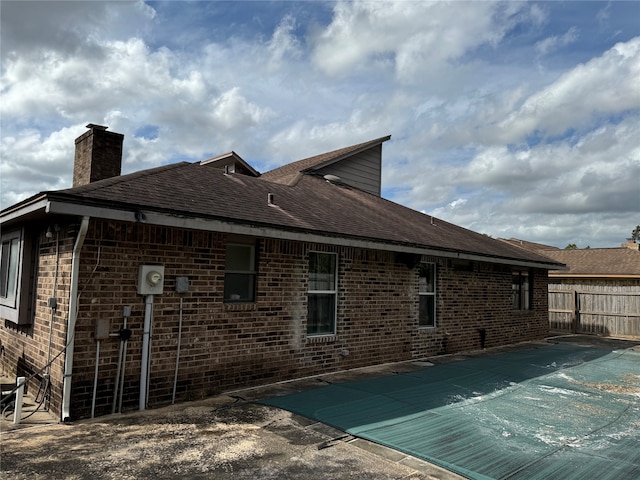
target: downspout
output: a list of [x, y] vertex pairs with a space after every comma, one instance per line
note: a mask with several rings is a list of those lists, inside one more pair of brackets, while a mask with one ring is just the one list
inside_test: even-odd
[[73, 248], [72, 263], [70, 282], [69, 307], [67, 329], [66, 350], [64, 366], [63, 384], [62, 413], [62, 421], [70, 420], [71, 386], [73, 364], [75, 329], [78, 310], [78, 293], [80, 254], [87, 233], [90, 217], [84, 216], [81, 222], [77, 238]]

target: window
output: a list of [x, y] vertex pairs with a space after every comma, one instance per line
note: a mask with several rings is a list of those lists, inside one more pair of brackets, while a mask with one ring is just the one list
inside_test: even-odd
[[512, 308], [515, 310], [529, 310], [531, 307], [530, 297], [531, 293], [531, 283], [529, 273], [528, 271], [514, 271], [512, 274]]
[[255, 249], [254, 245], [244, 244], [228, 244], [226, 250], [225, 272], [224, 297], [224, 302], [255, 302], [255, 280], [256, 276], [255, 265]]
[[19, 269], [21, 239], [20, 232], [16, 231], [2, 236], [0, 268], [0, 300], [2, 304], [10, 307], [15, 308], [16, 303]]
[[309, 259], [308, 305], [307, 328], [307, 335], [326, 335], [335, 334], [336, 330], [337, 284], [336, 276], [337, 268], [337, 255], [329, 253], [309, 252]]
[[435, 264], [431, 263], [421, 263], [419, 267], [419, 326], [424, 327], [435, 327], [436, 322], [435, 309], [436, 288], [435, 283]]
[[0, 278], [0, 317], [13, 322], [22, 324], [31, 322], [30, 314], [32, 297], [31, 274], [34, 267], [34, 263], [30, 241], [25, 237], [24, 230], [16, 230], [7, 233], [3, 233], [1, 237]]

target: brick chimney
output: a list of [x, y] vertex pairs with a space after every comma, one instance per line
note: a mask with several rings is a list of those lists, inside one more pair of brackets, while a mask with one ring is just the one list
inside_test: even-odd
[[108, 127], [92, 124], [86, 126], [89, 130], [75, 139], [75, 153], [73, 179], [73, 187], [84, 185], [97, 181], [121, 175], [122, 153], [124, 135], [107, 131]]

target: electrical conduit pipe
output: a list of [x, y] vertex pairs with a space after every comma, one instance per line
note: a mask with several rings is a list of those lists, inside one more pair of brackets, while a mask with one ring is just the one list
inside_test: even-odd
[[183, 318], [183, 298], [180, 298], [179, 326], [178, 333], [177, 349], [176, 358], [176, 364], [174, 376], [174, 381], [172, 399], [172, 404], [175, 404], [175, 400], [177, 387], [178, 373], [180, 355], [181, 345], [182, 330]]
[[120, 392], [120, 397], [118, 397], [120, 385], [123, 385], [124, 379], [124, 358], [126, 355], [126, 341], [122, 336], [127, 328], [127, 323], [128, 313], [124, 313], [123, 318], [123, 327], [117, 336], [119, 337], [119, 353], [117, 369], [114, 385], [114, 396], [112, 408], [112, 414], [116, 413], [118, 398], [120, 398], [120, 409], [121, 405], [122, 392]]
[[94, 418], [95, 414], [95, 408], [97, 391], [98, 377], [99, 368], [100, 352], [100, 342], [99, 338], [97, 341], [96, 354], [95, 365], [94, 378], [93, 391], [91, 411], [91, 418]]
[[148, 294], [145, 298], [145, 314], [143, 330], [141, 364], [140, 387], [139, 410], [144, 410], [146, 407], [148, 396], [149, 374], [150, 352], [150, 341], [153, 310], [153, 294]]
[[[124, 341], [124, 345], [123, 349], [121, 365], [121, 372], [119, 394], [118, 413], [121, 413], [122, 409], [123, 393], [124, 389], [125, 371], [125, 367], [127, 351], [127, 344], [129, 336], [127, 336]], [[124, 328], [125, 332], [127, 327], [126, 323], [127, 317], [125, 317]]]
[[75, 329], [78, 310], [78, 293], [80, 254], [87, 233], [90, 217], [86, 216], [82, 219], [76, 241], [73, 248], [69, 300], [69, 307], [67, 329], [66, 352], [64, 366], [62, 402], [62, 421], [70, 420], [71, 386], [73, 363]]

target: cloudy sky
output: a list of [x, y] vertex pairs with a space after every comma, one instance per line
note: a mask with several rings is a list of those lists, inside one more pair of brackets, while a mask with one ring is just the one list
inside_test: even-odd
[[560, 246], [618, 247], [640, 222], [640, 2], [357, 1], [353, 2], [189, 2], [1, 1], [0, 180], [2, 209], [39, 191], [70, 187], [75, 139], [88, 123], [98, 123], [125, 135], [124, 173], [183, 160], [197, 161], [232, 149], [262, 172], [297, 159], [391, 134], [393, 138], [383, 146], [383, 196], [396, 202], [494, 237], [513, 237]]

